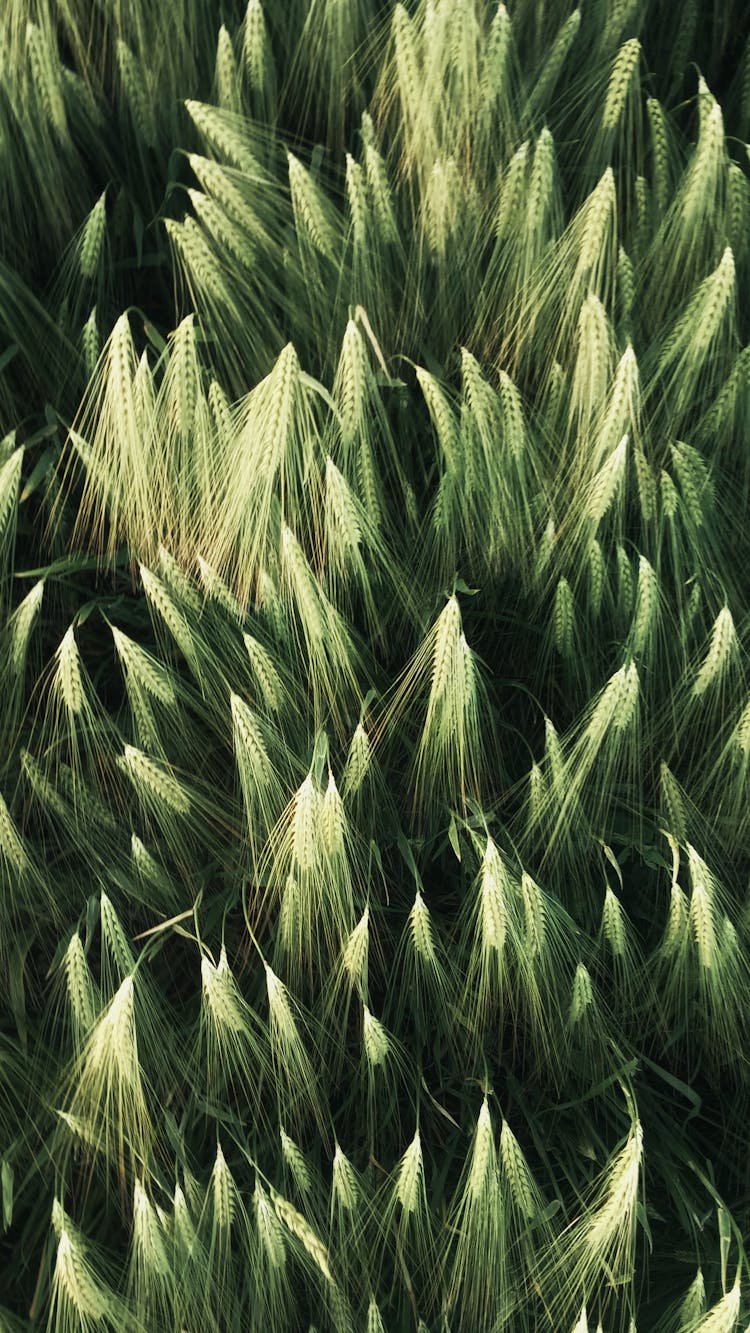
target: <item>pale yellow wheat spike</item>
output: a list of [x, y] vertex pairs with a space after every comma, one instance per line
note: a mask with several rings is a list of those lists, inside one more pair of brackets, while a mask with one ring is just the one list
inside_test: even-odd
[[243, 761], [247, 760], [250, 766], [251, 779], [253, 788], [261, 792], [271, 787], [273, 778], [272, 767], [264, 739], [256, 718], [249, 706], [236, 694], [230, 693], [230, 702], [234, 732], [235, 747], [241, 766]]
[[531, 94], [530, 105], [536, 111], [546, 107], [548, 99], [556, 84], [564, 64], [578, 34], [581, 23], [581, 8], [576, 8], [563, 22], [548, 50], [540, 74]]
[[325, 643], [326, 630], [323, 595], [296, 536], [288, 526], [284, 525], [282, 532], [282, 560], [284, 569], [295, 598], [295, 602], [307, 634], [310, 639], [319, 643]]
[[577, 343], [577, 353], [571, 388], [571, 418], [585, 425], [589, 424], [605, 398], [612, 359], [612, 337], [605, 307], [595, 292], [589, 292], [582, 304], [578, 320]]
[[400, 99], [403, 118], [407, 157], [411, 166], [417, 151], [416, 138], [424, 104], [422, 99], [423, 85], [419, 55], [419, 43], [416, 28], [416, 21], [410, 17], [404, 5], [400, 3], [394, 7], [392, 22], [398, 93]]
[[635, 268], [631, 258], [621, 245], [618, 252], [617, 271], [617, 299], [621, 322], [624, 331], [629, 332], [635, 303], [636, 289]]
[[58, 140], [65, 143], [69, 136], [67, 117], [61, 77], [61, 63], [58, 58], [57, 43], [35, 23], [28, 22], [26, 26], [26, 46], [34, 91], [38, 97], [46, 117]]
[[586, 505], [587, 516], [597, 524], [603, 518], [613, 503], [622, 486], [626, 468], [628, 438], [625, 434], [591, 483]]
[[386, 1328], [380, 1311], [374, 1297], [371, 1297], [368, 1306], [366, 1328], [365, 1333], [386, 1333]]
[[345, 445], [351, 444], [363, 433], [366, 423], [365, 415], [369, 394], [370, 374], [364, 338], [356, 322], [350, 318], [346, 325], [334, 383], [334, 397], [340, 412], [342, 439]]
[[698, 141], [680, 193], [680, 220], [690, 236], [706, 218], [710, 207], [715, 204], [725, 169], [726, 157], [723, 116], [721, 106], [713, 97], [701, 75], [699, 79], [699, 132]]
[[369, 219], [370, 215], [365, 174], [361, 165], [355, 161], [351, 154], [346, 153], [346, 188], [352, 227], [355, 255], [361, 259], [367, 240]]
[[524, 910], [526, 934], [526, 946], [531, 957], [541, 957], [544, 952], [547, 932], [547, 912], [542, 891], [527, 871], [523, 871], [521, 879], [521, 892]]
[[359, 1184], [354, 1169], [338, 1143], [335, 1146], [332, 1170], [332, 1184], [333, 1192], [340, 1206], [345, 1210], [350, 1212], [355, 1209], [359, 1200], [360, 1191]]
[[117, 56], [122, 84], [134, 124], [145, 145], [154, 149], [157, 139], [157, 125], [155, 111], [156, 102], [149, 87], [145, 71], [139, 59], [123, 40], [119, 39], [117, 43]]
[[95, 276], [101, 256], [106, 230], [106, 189], [97, 201], [86, 220], [81, 238], [79, 257], [79, 266], [81, 274], [86, 279], [90, 280]]
[[278, 1218], [294, 1237], [298, 1240], [328, 1283], [335, 1287], [335, 1281], [332, 1272], [327, 1248], [305, 1217], [284, 1197], [273, 1191], [272, 1196], [273, 1205]]
[[597, 185], [584, 204], [577, 219], [579, 226], [579, 238], [577, 265], [574, 280], [575, 284], [590, 284], [595, 291], [606, 276], [607, 256], [615, 244], [614, 223], [616, 211], [616, 190], [612, 168], [608, 167]]
[[343, 785], [345, 793], [353, 795], [359, 790], [370, 768], [372, 757], [372, 747], [366, 730], [360, 722], [354, 730], [348, 753], [344, 773]]
[[657, 484], [653, 469], [646, 458], [641, 443], [636, 441], [634, 447], [634, 458], [639, 496], [642, 516], [645, 523], [649, 523], [655, 520], [657, 513]]
[[201, 600], [200, 595], [192, 580], [186, 572], [182, 564], [162, 542], [157, 549], [160, 573], [170, 591], [178, 600], [181, 604], [197, 615], [201, 609]]
[[[683, 505], [693, 524], [698, 528], [703, 525], [707, 510], [713, 501], [713, 484], [711, 474], [706, 461], [698, 451], [683, 441], [679, 441], [670, 447], [671, 456], [680, 487], [680, 494]], [[674, 500], [663, 501], [665, 511], [670, 512], [677, 507], [676, 490]]]
[[499, 241], [511, 235], [518, 223], [527, 199], [526, 190], [526, 180], [530, 155], [530, 144], [524, 141], [517, 149], [503, 175], [500, 192], [500, 197], [495, 219], [495, 232]]
[[694, 1333], [734, 1333], [740, 1313], [742, 1294], [739, 1272], [732, 1286], [725, 1294], [704, 1316], [700, 1321], [692, 1326]]
[[672, 957], [683, 954], [688, 937], [689, 925], [689, 908], [686, 896], [678, 884], [674, 882], [671, 887], [667, 922], [661, 946], [662, 950], [667, 957]]
[[195, 220], [189, 216], [181, 223], [171, 218], [164, 218], [164, 227], [190, 287], [204, 294], [221, 308], [231, 305], [229, 290], [218, 267], [213, 249], [207, 242]]
[[622, 620], [628, 619], [633, 614], [635, 594], [635, 584], [631, 562], [624, 545], [618, 544], [617, 551], [617, 609]]
[[669, 177], [669, 140], [665, 112], [660, 102], [655, 97], [649, 97], [646, 102], [651, 138], [652, 160], [652, 197], [659, 216], [663, 215], [668, 201]]
[[553, 612], [553, 634], [555, 649], [562, 657], [569, 658], [573, 655], [574, 644], [575, 612], [572, 591], [567, 579], [563, 577], [558, 580], [556, 591]]
[[162, 581], [143, 565], [139, 566], [142, 584], [148, 600], [163, 621], [188, 663], [193, 665], [196, 660], [193, 636], [184, 615], [178, 607]]
[[226, 1232], [230, 1229], [236, 1210], [236, 1186], [226, 1161], [220, 1142], [218, 1142], [211, 1178], [214, 1219], [216, 1224], [220, 1231]]
[[696, 1275], [680, 1305], [681, 1328], [688, 1328], [693, 1329], [698, 1323], [705, 1310], [706, 1297], [705, 1282], [702, 1271], [699, 1267]]
[[509, 374], [500, 368], [498, 375], [502, 416], [505, 441], [511, 455], [519, 464], [527, 453], [527, 433], [522, 399], [518, 389]]
[[287, 1133], [281, 1126], [280, 1131], [280, 1140], [283, 1159], [289, 1167], [298, 1189], [304, 1194], [309, 1194], [312, 1189], [313, 1182], [310, 1170], [304, 1156], [296, 1142]]
[[280, 709], [285, 693], [281, 679], [270, 653], [258, 640], [248, 633], [243, 633], [243, 640], [253, 671], [261, 692], [265, 706], [272, 712], [276, 712]]
[[64, 965], [67, 993], [77, 1033], [83, 1036], [92, 1027], [95, 1015], [95, 991], [91, 975], [86, 960], [82, 942], [79, 935], [76, 931], [72, 936], [64, 956]]
[[732, 615], [728, 607], [724, 606], [717, 617], [713, 627], [709, 649], [696, 677], [693, 687], [693, 694], [699, 698], [712, 686], [721, 681], [738, 652], [737, 636]]
[[497, 1172], [497, 1153], [488, 1102], [485, 1095], [478, 1116], [471, 1153], [467, 1187], [470, 1197], [475, 1201], [480, 1201], [486, 1196], [487, 1190], [495, 1187]]
[[302, 232], [317, 250], [330, 259], [334, 259], [336, 254], [336, 234], [323, 195], [309, 173], [295, 155], [288, 151], [287, 156], [290, 188], [295, 220], [298, 232]]
[[186, 1255], [190, 1256], [197, 1251], [198, 1239], [194, 1224], [191, 1218], [187, 1200], [184, 1192], [180, 1185], [176, 1183], [173, 1198], [173, 1209], [175, 1238]]
[[[508, 61], [511, 54], [513, 41], [512, 20], [505, 4], [499, 3], [493, 16], [488, 37], [483, 68], [479, 82], [479, 91], [481, 98], [481, 111], [485, 116], [490, 113], [502, 95], [503, 82], [508, 78]], [[472, 41], [470, 32], [467, 40]]]
[[437, 965], [437, 960], [432, 923], [429, 911], [421, 893], [417, 889], [414, 902], [409, 914], [408, 920], [410, 935], [415, 952], [426, 962], [432, 965]]
[[617, 365], [605, 412], [598, 430], [596, 458], [597, 463], [614, 448], [624, 434], [633, 435], [637, 430], [640, 393], [639, 368], [633, 345], [628, 343]]
[[201, 961], [201, 974], [202, 992], [205, 1004], [217, 1031], [240, 1033], [244, 1030], [244, 1018], [241, 1007], [238, 991], [223, 948], [221, 958], [226, 966], [217, 966], [205, 955]]
[[147, 354], [145, 349], [138, 362], [132, 382], [133, 409], [139, 430], [146, 436], [152, 431], [156, 412], [156, 398], [154, 382]]
[[600, 542], [594, 537], [589, 544], [588, 551], [589, 597], [589, 603], [592, 613], [596, 617], [600, 612], [606, 584], [606, 566]]
[[689, 909], [689, 920], [702, 967], [709, 969], [716, 966], [718, 960], [717, 943], [717, 906], [715, 898], [714, 882], [707, 865], [692, 846], [688, 843], [687, 847], [692, 887]]
[[84, 704], [84, 693], [81, 663], [72, 624], [67, 630], [56, 652], [56, 660], [55, 685], [69, 714], [80, 714]]
[[394, 1190], [397, 1199], [405, 1213], [410, 1214], [414, 1213], [418, 1206], [423, 1179], [424, 1167], [420, 1134], [418, 1128], [398, 1165]]
[[[242, 268], [250, 268], [256, 260], [257, 249], [251, 236], [234, 222], [216, 200], [197, 189], [188, 188], [188, 196], [194, 212], [209, 240], [218, 250], [225, 249]], [[226, 416], [221, 424], [225, 429], [230, 424]]]
[[585, 1243], [588, 1250], [597, 1255], [616, 1249], [625, 1232], [632, 1227], [638, 1197], [643, 1153], [643, 1132], [640, 1123], [636, 1121], [621, 1152], [612, 1162], [607, 1172], [606, 1191], [602, 1201], [585, 1227]]
[[715, 271], [702, 281], [663, 346], [660, 361], [660, 371], [670, 369], [675, 374], [689, 367], [691, 375], [696, 373], [727, 322], [734, 323], [736, 290], [736, 274], [734, 256], [731, 248], [727, 246]]
[[388, 1035], [383, 1025], [371, 1012], [365, 1004], [363, 1010], [363, 1040], [366, 1057], [369, 1065], [374, 1068], [383, 1065], [386, 1061], [391, 1049]]
[[343, 803], [334, 779], [333, 773], [329, 772], [328, 783], [320, 807], [320, 831], [322, 844], [329, 858], [335, 858], [343, 855], [345, 843], [345, 817]]
[[350, 934], [345, 944], [342, 959], [343, 967], [354, 983], [359, 984], [364, 990], [366, 986], [369, 944], [369, 908], [366, 907], [359, 921]]
[[542, 243], [547, 239], [547, 231], [554, 201], [556, 178], [556, 168], [554, 146], [554, 141], [549, 130], [545, 125], [540, 134], [534, 152], [529, 188], [529, 195], [527, 207], [527, 226], [531, 235], [536, 235]]
[[152, 1276], [166, 1278], [170, 1273], [170, 1263], [168, 1258], [164, 1229], [158, 1213], [141, 1182], [136, 1178], [134, 1185], [133, 1210], [133, 1245], [136, 1256], [142, 1265], [145, 1272]]
[[199, 132], [209, 144], [236, 167], [249, 175], [262, 179], [262, 173], [258, 162], [249, 149], [245, 139], [236, 128], [236, 122], [217, 107], [191, 99], [186, 99], [185, 107]]
[[217, 380], [213, 379], [209, 383], [208, 402], [218, 437], [222, 439], [229, 439], [233, 432], [233, 416], [231, 406], [224, 390]]
[[439, 157], [432, 165], [424, 197], [424, 225], [430, 249], [438, 261], [445, 261], [459, 221], [465, 214], [467, 205], [457, 165], [453, 158], [443, 159]]
[[121, 978], [128, 976], [134, 971], [135, 961], [125, 932], [115, 909], [108, 895], [103, 890], [100, 895], [100, 915], [103, 940]]
[[624, 732], [630, 728], [637, 714], [640, 696], [640, 679], [638, 670], [635, 662], [631, 661], [624, 669], [624, 677], [621, 696], [618, 707], [612, 719], [612, 726], [616, 732]]
[[538, 823], [540, 816], [545, 804], [546, 781], [540, 765], [535, 762], [530, 767], [528, 780], [529, 784], [529, 827], [535, 827]]
[[191, 432], [194, 424], [200, 381], [200, 368], [198, 357], [194, 315], [190, 314], [183, 319], [170, 338], [170, 358], [165, 383], [167, 398], [167, 408], [171, 426], [179, 435], [188, 436]]
[[272, 71], [272, 57], [267, 29], [261, 0], [248, 0], [245, 18], [245, 25], [243, 49], [243, 57], [250, 87], [261, 94], [267, 90]]
[[422, 367], [416, 367], [416, 376], [433, 423], [448, 471], [455, 476], [461, 472], [458, 432], [458, 423], [456, 415], [449, 402], [444, 390], [437, 379]]
[[639, 0], [613, 0], [608, 8], [607, 21], [601, 36], [600, 45], [602, 51], [609, 50], [617, 43], [626, 27], [631, 25], [636, 17], [638, 8]]
[[136, 1134], [138, 1139], [131, 1145], [136, 1153], [146, 1136], [149, 1121], [141, 1079], [136, 1033], [134, 980], [132, 975], [124, 978], [112, 999], [92, 1030], [83, 1053], [80, 1077], [74, 1090], [71, 1106], [73, 1116], [88, 1121], [94, 1116], [97, 1135], [107, 1135], [106, 1113], [115, 1111], [118, 1136]]
[[8, 620], [7, 624], [9, 644], [9, 665], [16, 674], [20, 674], [25, 666], [29, 641], [33, 627], [40, 611], [43, 598], [45, 584], [43, 579], [37, 582], [19, 604]]
[[311, 774], [308, 774], [295, 795], [293, 809], [292, 854], [297, 867], [303, 872], [312, 870], [316, 864], [319, 848], [319, 823], [322, 801], [321, 795], [316, 788]]
[[231, 35], [223, 23], [219, 29], [216, 54], [214, 76], [218, 105], [227, 111], [238, 112], [240, 108], [239, 73], [234, 53]]
[[659, 595], [657, 577], [652, 565], [642, 554], [639, 558], [639, 568], [636, 595], [635, 612], [631, 629], [631, 646], [634, 654], [639, 657], [650, 642], [658, 611]]
[[594, 1003], [594, 997], [590, 974], [583, 963], [578, 963], [574, 977], [569, 1015], [569, 1022], [571, 1027], [575, 1027], [587, 1011]]
[[534, 1186], [530, 1171], [520, 1146], [507, 1121], [503, 1120], [500, 1137], [500, 1158], [505, 1175], [508, 1181], [514, 1202], [520, 1213], [529, 1220], [533, 1219], [537, 1211]]
[[432, 661], [432, 668], [430, 702], [430, 708], [440, 699], [447, 689], [454, 669], [454, 662], [458, 651], [461, 628], [461, 616], [457, 598], [451, 595], [436, 623]]
[[29, 751], [22, 749], [20, 755], [22, 770], [31, 787], [36, 798], [47, 808], [55, 813], [62, 821], [69, 817], [70, 809], [66, 801], [62, 798], [56, 785], [50, 781], [39, 762]]
[[613, 63], [607, 90], [602, 117], [602, 127], [606, 132], [615, 129], [620, 121], [630, 89], [635, 77], [641, 52], [641, 44], [637, 38], [631, 38], [622, 45]]
[[589, 1326], [587, 1316], [587, 1312], [585, 1304], [581, 1307], [581, 1311], [576, 1323], [570, 1333], [589, 1333]]
[[556, 792], [561, 793], [565, 776], [565, 764], [562, 747], [558, 733], [550, 719], [545, 716], [545, 755], [552, 785]]
[[602, 931], [613, 953], [620, 958], [624, 957], [627, 949], [627, 939], [624, 912], [622, 906], [611, 888], [607, 885], [602, 914]]
[[591, 712], [584, 736], [584, 742], [592, 758], [600, 750], [610, 731], [622, 732], [628, 729], [636, 716], [639, 696], [639, 678], [635, 662], [622, 666], [609, 680], [600, 694]]
[[[268, 1002], [268, 1021], [271, 1049], [280, 1103], [291, 1114], [298, 1114], [303, 1106], [315, 1116], [319, 1128], [325, 1136], [326, 1130], [319, 1089], [320, 1055], [317, 1051], [309, 1017], [300, 1010], [284, 984], [268, 964], [264, 964]], [[317, 922], [308, 922], [300, 908], [294, 904], [297, 920], [294, 924], [299, 932], [300, 922], [307, 933], [300, 944], [294, 940], [295, 948], [310, 955], [310, 940], [317, 943], [318, 933]], [[284, 907], [282, 902], [282, 918], [279, 924], [282, 937], [282, 946], [287, 947], [283, 935], [289, 933], [283, 919]], [[306, 891], [303, 906], [310, 917], [310, 894]]]
[[152, 797], [178, 814], [187, 814], [190, 809], [190, 800], [185, 790], [168, 770], [150, 758], [142, 751], [131, 745], [127, 744], [118, 760], [119, 765], [130, 779], [137, 791], [146, 789]]
[[29, 867], [29, 859], [22, 839], [16, 828], [12, 817], [4, 798], [0, 792], [0, 854], [16, 874], [23, 875]]
[[174, 686], [169, 675], [162, 665], [138, 644], [116, 627], [112, 626], [112, 633], [118, 657], [128, 676], [155, 698], [167, 706], [173, 706], [176, 701]]
[[750, 699], [749, 697], [743, 708], [738, 721], [732, 735], [732, 742], [744, 757], [750, 757]]
[[284, 1232], [270, 1199], [259, 1179], [256, 1178], [253, 1200], [259, 1237], [268, 1261], [272, 1267], [280, 1269], [284, 1267], [286, 1260], [286, 1245]]
[[250, 238], [258, 230], [258, 220], [245, 195], [230, 172], [212, 159], [191, 152], [188, 156], [189, 163], [201, 186], [226, 214], [230, 221]]
[[668, 766], [662, 762], [660, 769], [660, 777], [662, 793], [668, 814], [669, 822], [669, 828], [674, 831], [679, 840], [685, 841], [687, 812], [683, 791]]
[[362, 550], [367, 520], [362, 507], [341, 473], [330, 458], [326, 459], [325, 482], [325, 493], [326, 561], [331, 573], [346, 583], [353, 575], [366, 598], [370, 602], [368, 577]]
[[111, 1315], [111, 1304], [105, 1292], [98, 1284], [86, 1260], [77, 1238], [60, 1205], [55, 1201], [56, 1213], [52, 1212], [58, 1239], [52, 1280], [54, 1308], [68, 1308], [73, 1318], [62, 1326], [85, 1328], [99, 1325]]
[[399, 232], [391, 187], [386, 166], [382, 156], [373, 142], [367, 142], [365, 149], [365, 169], [369, 187], [372, 193], [373, 207], [381, 237], [385, 243], [393, 244], [398, 240]]
[[14, 529], [17, 510], [17, 501], [24, 450], [23, 445], [14, 450], [0, 467], [0, 552], [9, 535]]
[[505, 945], [507, 930], [507, 904], [508, 878], [501, 855], [492, 839], [488, 837], [480, 872], [481, 928], [483, 947], [502, 953]]

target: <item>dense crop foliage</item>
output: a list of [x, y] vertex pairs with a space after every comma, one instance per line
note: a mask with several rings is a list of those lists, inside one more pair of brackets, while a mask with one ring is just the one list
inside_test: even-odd
[[0, 1330], [60, 1333], [532, 1333], [731, 1333], [750, 1319], [746, 1242], [750, 1231], [750, 678], [750, 181], [750, 20], [743, 0], [507, 0], [168, 0], [4, 0], [0, 14]]

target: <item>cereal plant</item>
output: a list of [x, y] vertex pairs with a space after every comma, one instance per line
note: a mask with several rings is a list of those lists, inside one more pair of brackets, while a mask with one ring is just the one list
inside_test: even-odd
[[750, 1328], [750, 521], [750, 14], [742, 0], [247, 0], [4, 0], [0, 14], [0, 1333], [729, 1333]]

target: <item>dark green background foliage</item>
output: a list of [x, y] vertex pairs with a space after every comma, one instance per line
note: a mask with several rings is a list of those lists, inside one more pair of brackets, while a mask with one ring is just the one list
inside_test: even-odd
[[742, 0], [673, 4], [658, 0], [440, 0], [402, 5], [365, 0], [4, 0], [0, 17], [0, 1329], [237, 1333], [314, 1329], [475, 1333], [533, 1329], [726, 1333], [748, 1322], [750, 925], [749, 487], [750, 17]]

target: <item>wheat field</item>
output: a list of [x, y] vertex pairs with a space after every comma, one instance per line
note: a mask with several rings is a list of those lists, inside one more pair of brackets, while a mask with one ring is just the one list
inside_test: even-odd
[[5, 0], [0, 10], [0, 1333], [729, 1333], [750, 1330], [750, 17], [745, 0], [248, 0]]

